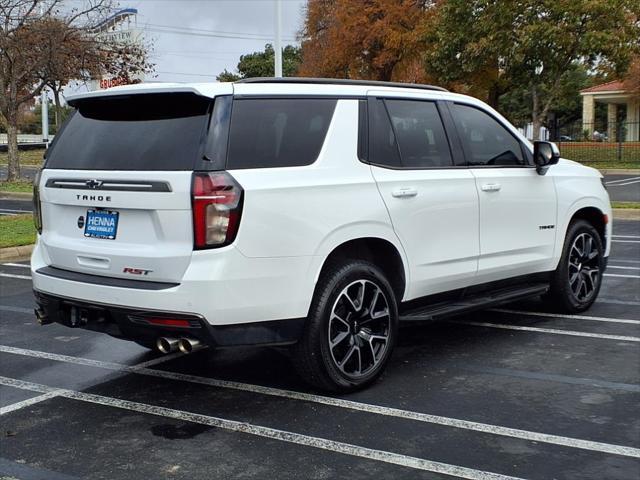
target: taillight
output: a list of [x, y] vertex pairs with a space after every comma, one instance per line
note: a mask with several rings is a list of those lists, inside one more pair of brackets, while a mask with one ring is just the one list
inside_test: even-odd
[[39, 191], [39, 187], [41, 172], [39, 171], [35, 176], [33, 184], [33, 216], [34, 224], [38, 234], [42, 234], [42, 215], [41, 208]]
[[194, 249], [202, 249], [220, 247], [232, 243], [236, 236], [239, 226], [242, 207], [243, 189], [228, 172], [194, 172], [192, 182], [192, 201], [194, 240]]

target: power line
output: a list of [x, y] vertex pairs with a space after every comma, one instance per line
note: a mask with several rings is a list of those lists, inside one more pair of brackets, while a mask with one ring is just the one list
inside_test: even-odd
[[227, 35], [238, 35], [255, 37], [256, 36], [260, 37], [269, 36], [269, 34], [248, 32], [227, 31], [211, 30], [192, 27], [187, 27], [171, 25], [165, 25], [150, 23], [145, 23], [145, 25], [150, 27], [171, 29], [197, 32], [202, 33], [214, 34]]
[[[178, 27], [150, 27], [151, 23], [142, 27], [143, 29], [151, 32], [173, 34], [180, 35], [204, 37], [215, 38], [226, 38], [244, 40], [267, 40], [265, 41], [273, 40], [273, 36], [252, 34], [256, 36], [248, 36], [243, 33], [238, 34], [234, 33], [225, 33], [195, 29], [189, 29]], [[284, 40], [295, 42], [297, 40], [292, 37], [288, 37]]]

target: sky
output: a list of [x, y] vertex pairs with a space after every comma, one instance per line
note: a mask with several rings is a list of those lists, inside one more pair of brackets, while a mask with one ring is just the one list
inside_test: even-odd
[[[225, 69], [235, 72], [240, 55], [263, 50], [266, 43], [273, 43], [275, 28], [275, 0], [120, 0], [121, 8], [136, 8], [138, 27], [142, 28], [146, 41], [152, 40], [153, 48], [150, 60], [155, 64], [156, 76], [146, 78], [153, 81], [190, 82], [215, 81], [215, 76]], [[293, 44], [303, 24], [305, 0], [282, 0], [282, 45]], [[242, 36], [249, 38], [229, 38]]]

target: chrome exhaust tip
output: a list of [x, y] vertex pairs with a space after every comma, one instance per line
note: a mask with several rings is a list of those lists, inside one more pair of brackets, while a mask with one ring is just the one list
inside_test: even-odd
[[161, 337], [157, 339], [156, 346], [158, 350], [162, 353], [167, 354], [173, 352], [177, 350], [179, 345], [179, 340], [175, 338], [167, 337]]
[[190, 338], [181, 338], [178, 343], [178, 347], [181, 352], [185, 354], [191, 353], [199, 349], [203, 346], [199, 340]]
[[37, 308], [33, 310], [39, 325], [46, 325], [54, 322], [48, 317], [48, 316], [45, 311], [39, 308]]

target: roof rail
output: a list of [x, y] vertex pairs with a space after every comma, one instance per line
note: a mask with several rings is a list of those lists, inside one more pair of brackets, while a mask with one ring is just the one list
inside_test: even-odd
[[233, 83], [272, 83], [295, 84], [321, 84], [344, 85], [365, 86], [388, 87], [409, 88], [426, 90], [445, 91], [449, 91], [444, 88], [437, 86], [422, 84], [394, 82], [367, 80], [341, 79], [327, 78], [298, 77], [256, 77], [238, 80]]

